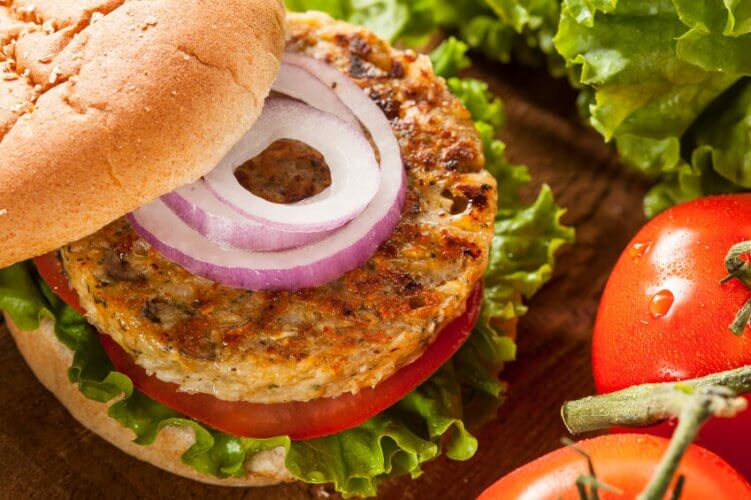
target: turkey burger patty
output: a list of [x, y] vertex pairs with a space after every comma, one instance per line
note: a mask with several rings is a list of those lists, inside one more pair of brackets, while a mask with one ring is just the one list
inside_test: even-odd
[[[182, 391], [207, 393], [224, 400], [263, 403], [278, 403], [336, 396], [374, 386], [420, 356], [445, 325], [464, 313], [467, 298], [486, 268], [497, 195], [495, 179], [484, 169], [483, 146], [466, 109], [448, 91], [444, 81], [434, 75], [427, 57], [395, 50], [374, 36], [352, 26], [314, 13], [288, 16], [287, 49], [325, 61], [353, 79], [385, 113], [400, 144], [408, 179], [406, 206], [397, 229], [365, 265], [326, 285], [294, 292], [284, 291], [262, 292], [232, 288], [196, 276], [167, 259], [140, 237], [123, 218], [90, 236], [61, 248], [62, 263], [91, 323], [110, 336], [145, 370], [162, 380], [178, 384]], [[328, 177], [317, 173], [299, 174], [300, 162], [316, 165], [315, 153], [302, 154], [291, 144], [280, 144], [271, 156], [296, 159], [294, 167], [281, 169], [274, 194], [282, 201], [297, 201], [299, 193], [312, 194], [324, 188]], [[266, 181], [255, 178], [256, 188]]]

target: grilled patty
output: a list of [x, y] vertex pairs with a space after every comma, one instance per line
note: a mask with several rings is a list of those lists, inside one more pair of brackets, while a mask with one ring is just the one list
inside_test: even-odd
[[[97, 233], [61, 249], [64, 266], [93, 324], [114, 338], [142, 367], [162, 380], [177, 383], [185, 391], [210, 393], [221, 399], [273, 403], [335, 396], [375, 385], [421, 355], [443, 326], [463, 313], [467, 296], [486, 268], [497, 195], [495, 179], [485, 170], [481, 143], [467, 110], [448, 91], [444, 81], [434, 75], [428, 59], [411, 52], [397, 51], [371, 33], [316, 13], [288, 16], [288, 49], [324, 60], [354, 79], [386, 114], [401, 145], [409, 182], [406, 206], [399, 226], [366, 265], [327, 285], [295, 292], [257, 292], [230, 288], [193, 275], [161, 256], [136, 234], [125, 219], [118, 220]], [[309, 182], [326, 182], [326, 175], [308, 175]], [[281, 190], [274, 195], [286, 200], [295, 195]], [[299, 176], [300, 150], [292, 172]], [[316, 192], [313, 184], [302, 192]]]

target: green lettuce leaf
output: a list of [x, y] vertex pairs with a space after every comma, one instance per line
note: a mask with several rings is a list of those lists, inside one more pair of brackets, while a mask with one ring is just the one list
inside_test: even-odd
[[[402, 0], [286, 0], [290, 10], [322, 10], [336, 17], [367, 26], [388, 39], [415, 46], [426, 42], [437, 27], [454, 33], [460, 38], [442, 46], [434, 61], [435, 67], [449, 79], [466, 65], [466, 49], [475, 49], [496, 60], [507, 61], [513, 58], [527, 64], [539, 64], [545, 60], [552, 74], [559, 76], [567, 71], [574, 84], [583, 90], [578, 103], [583, 114], [607, 141], [612, 141], [627, 164], [659, 180], [645, 199], [645, 211], [650, 217], [676, 203], [706, 195], [747, 189], [748, 165], [741, 157], [742, 127], [715, 130], [717, 138], [687, 136], [691, 128], [709, 130], [723, 110], [707, 114], [707, 109], [737, 83], [751, 74], [751, 1], [747, 0]], [[726, 144], [713, 146], [718, 138]], [[452, 90], [462, 92], [454, 82]]]
[[490, 58], [505, 62], [515, 58], [527, 64], [537, 65], [546, 64], [553, 74], [562, 75], [564, 68], [563, 62], [555, 52], [552, 40], [558, 23], [560, 0], [435, 0], [435, 23], [442, 28], [453, 30], [472, 48], [480, 51]]
[[435, 31], [436, 27], [433, 9], [435, 4], [435, 0], [285, 0], [286, 6], [291, 11], [299, 11], [315, 10], [325, 12], [335, 18], [346, 20], [354, 24], [364, 26], [390, 41], [394, 42], [398, 39], [409, 45], [418, 46], [428, 41], [428, 37]]
[[606, 140], [613, 141], [626, 164], [660, 180], [645, 199], [645, 211], [650, 217], [674, 204], [710, 194], [732, 192], [751, 187], [751, 164], [745, 160], [743, 150], [748, 141], [745, 123], [749, 108], [742, 95], [751, 71], [751, 10], [747, 1], [691, 0], [565, 0], [554, 44], [569, 66], [574, 84], [585, 88], [585, 115]]
[[687, 139], [694, 146], [692, 164], [697, 165], [707, 165], [708, 169], [714, 172], [734, 185], [744, 189], [751, 189], [751, 80], [743, 80], [713, 105], [689, 132]]
[[531, 297], [551, 278], [555, 253], [563, 244], [573, 241], [574, 229], [563, 226], [560, 220], [565, 212], [556, 206], [550, 188], [544, 185], [534, 204], [526, 205], [520, 201], [519, 191], [531, 181], [526, 167], [509, 163], [505, 155], [505, 144], [496, 138], [504, 124], [503, 103], [492, 95], [484, 81], [456, 78], [457, 69], [461, 67], [460, 62], [446, 63], [447, 53], [455, 61], [461, 61], [467, 49], [466, 45], [451, 38], [435, 50], [432, 56], [437, 74], [448, 78], [447, 84], [452, 93], [459, 98], [471, 113], [483, 142], [487, 170], [497, 179], [499, 191], [499, 204], [495, 224], [495, 236], [491, 245], [489, 263], [484, 282], [485, 289], [480, 317], [472, 335], [451, 361], [464, 392], [465, 420], [470, 426], [480, 425], [493, 416], [501, 402], [506, 385], [497, 378], [505, 363], [515, 358], [516, 348], [511, 334], [515, 319], [527, 312], [522, 299]]
[[451, 92], [459, 98], [472, 115], [477, 124], [483, 124], [479, 127], [490, 126], [489, 133], [494, 134], [503, 126], [504, 122], [503, 104], [499, 98], [494, 97], [488, 89], [488, 85], [479, 80], [469, 78], [461, 79], [453, 77], [447, 80], [447, 84]]
[[109, 416], [133, 431], [136, 444], [147, 445], [153, 443], [161, 429], [168, 426], [185, 426], [195, 431], [195, 442], [182, 456], [183, 461], [201, 472], [220, 478], [242, 475], [247, 461], [261, 451], [281, 447], [287, 449], [286, 468], [298, 479], [314, 483], [334, 483], [336, 489], [346, 495], [375, 496], [378, 481], [388, 476], [407, 474], [420, 475], [420, 465], [440, 454], [442, 440], [448, 457], [458, 460], [470, 459], [476, 451], [477, 441], [466, 429], [462, 419], [462, 403], [461, 388], [450, 366], [444, 367], [431, 379], [388, 410], [356, 428], [329, 437], [293, 442], [284, 436], [268, 439], [250, 439], [231, 436], [189, 419], [136, 391], [128, 377], [116, 372], [98, 340], [96, 333], [81, 315], [58, 299], [40, 278], [30, 264], [22, 263], [0, 270], [0, 302], [2, 308], [21, 329], [30, 330], [37, 328], [41, 318], [54, 319], [57, 339], [73, 351], [75, 357], [67, 375], [87, 398], [104, 403], [116, 400], [108, 410]]
[[324, 12], [338, 19], [348, 19], [352, 12], [352, 2], [349, 0], [285, 0], [286, 8], [291, 11], [300, 12], [311, 10]]
[[563, 62], [555, 52], [552, 41], [558, 21], [560, 0], [286, 0], [287, 8], [293, 11], [320, 10], [338, 18], [367, 27], [387, 39], [415, 47], [426, 43], [439, 27], [454, 32], [473, 49], [479, 50], [489, 57], [501, 61], [509, 61], [513, 56], [529, 64], [540, 64], [547, 61], [549, 69], [555, 74], [562, 75], [564, 70]]
[[537, 64], [540, 60], [539, 53], [543, 55], [552, 74], [559, 76], [564, 75], [564, 65], [554, 50], [553, 39], [558, 23], [560, 12], [560, 0], [486, 0], [489, 6], [505, 25], [511, 26], [518, 35], [513, 49], [516, 56], [520, 61], [529, 64]]
[[677, 40], [677, 54], [679, 58], [700, 67], [705, 70], [748, 75], [751, 71], [751, 60], [748, 56], [751, 50], [751, 35], [749, 31], [751, 24], [751, 9], [746, 2], [707, 0], [675, 0], [675, 6], [682, 23], [691, 28]]
[[330, 436], [310, 440], [293, 442], [289, 449], [286, 466], [297, 479], [312, 483], [324, 483], [333, 482], [338, 490], [348, 495], [373, 496], [377, 494], [377, 483], [384, 478], [407, 474], [417, 478], [421, 473], [421, 464], [438, 456], [443, 445], [448, 457], [455, 460], [467, 460], [473, 456], [477, 448], [477, 441], [466, 429], [462, 419], [462, 398], [459, 384], [452, 372], [450, 364], [445, 366], [427, 382], [389, 409], [358, 427]]
[[466, 54], [469, 49], [467, 44], [451, 36], [432, 52], [430, 56], [435, 72], [445, 78], [454, 77], [462, 70], [471, 66], [471, 61]]
[[[128, 377], [115, 371], [92, 328], [80, 314], [60, 301], [40, 278], [31, 264], [23, 263], [0, 270], [0, 307], [22, 330], [35, 330], [42, 319], [54, 320], [57, 339], [73, 351], [73, 362], [67, 374], [87, 398], [104, 403], [113, 401], [107, 414], [134, 433], [134, 442], [146, 446], [154, 442], [160, 430], [168, 426], [184, 426], [194, 430], [195, 443], [182, 454], [182, 460], [200, 472], [221, 478], [243, 475], [246, 462], [259, 452], [280, 447], [287, 451], [285, 466], [295, 478], [310, 483], [330, 483], [345, 496], [375, 496], [378, 483], [386, 478], [406, 474], [416, 477], [421, 474], [421, 465], [444, 452], [452, 460], [467, 460], [476, 453], [478, 442], [467, 429], [491, 419], [503, 399], [505, 386], [497, 377], [505, 362], [514, 359], [515, 347], [512, 336], [515, 319], [526, 312], [522, 299], [531, 297], [550, 277], [556, 248], [573, 238], [573, 231], [560, 225], [561, 210], [555, 206], [550, 190], [545, 186], [535, 202], [528, 206], [520, 202], [518, 190], [530, 181], [526, 167], [512, 165], [506, 160], [504, 143], [494, 139], [503, 123], [503, 106], [480, 81], [455, 79], [455, 74], [466, 65], [466, 45], [451, 39], [432, 55], [441, 73], [449, 79], [448, 84], [472, 113], [484, 143], [487, 168], [499, 180], [500, 200], [480, 319], [465, 345], [434, 376], [389, 409], [358, 426], [335, 435], [296, 442], [284, 436], [268, 439], [253, 439], [230, 436], [179, 414], [137, 391]], [[349, 4], [320, 1], [320, 8], [349, 10]]]
[[19, 264], [0, 271], [0, 310], [5, 311], [19, 328], [26, 331], [38, 329], [42, 317], [54, 318], [53, 314], [45, 307], [46, 303], [43, 296], [39, 292], [35, 282], [29, 273], [29, 264]]

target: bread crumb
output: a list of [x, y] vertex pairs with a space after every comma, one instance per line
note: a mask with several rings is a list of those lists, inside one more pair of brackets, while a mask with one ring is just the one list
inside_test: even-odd
[[58, 66], [54, 66], [49, 76], [48, 83], [52, 85], [56, 83], [63, 72], [62, 71]]
[[0, 209], [0, 216], [7, 215], [8, 211], [7, 209]]
[[15, 55], [15, 48], [16, 44], [15, 39], [8, 44], [3, 47], [2, 50], [4, 56], [9, 59], [13, 59]]
[[47, 34], [54, 34], [56, 30], [55, 19], [51, 19], [46, 21], [42, 24], [42, 30]]
[[140, 28], [145, 31], [148, 27], [157, 25], [157, 18], [153, 16], [148, 16], [141, 25]]

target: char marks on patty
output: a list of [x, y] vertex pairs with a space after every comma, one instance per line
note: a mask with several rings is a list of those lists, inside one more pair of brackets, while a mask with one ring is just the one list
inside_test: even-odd
[[466, 299], [486, 268], [497, 196], [495, 180], [484, 168], [482, 145], [468, 112], [448, 91], [444, 81], [433, 74], [428, 58], [413, 53], [397, 51], [368, 31], [316, 14], [289, 14], [287, 48], [325, 61], [349, 75], [384, 110], [400, 143], [409, 181], [406, 208], [398, 228], [367, 264], [326, 285], [297, 292], [255, 292], [230, 288], [192, 275], [166, 259], [137, 236], [126, 220], [119, 220], [91, 236], [62, 248], [64, 265], [89, 314], [89, 319], [133, 355], [137, 363], [164, 380], [180, 384], [182, 390], [210, 393], [222, 399], [272, 403], [328, 397], [374, 385], [421, 355], [443, 326], [464, 312]]

